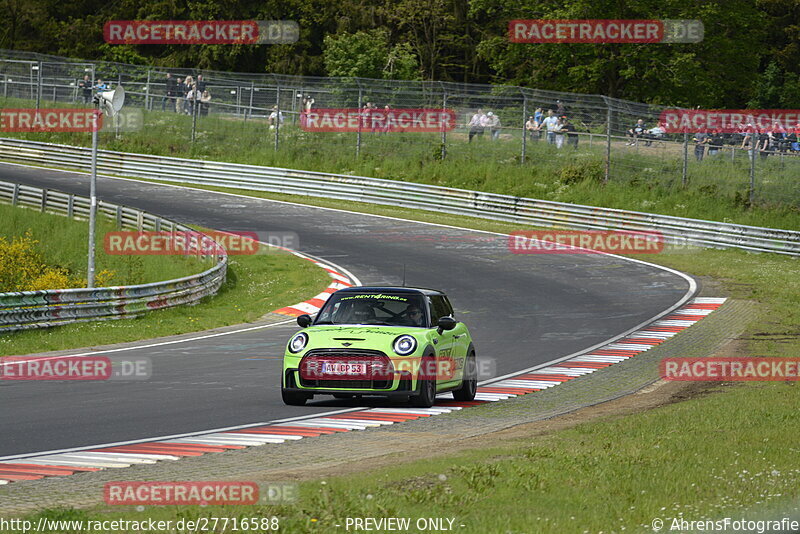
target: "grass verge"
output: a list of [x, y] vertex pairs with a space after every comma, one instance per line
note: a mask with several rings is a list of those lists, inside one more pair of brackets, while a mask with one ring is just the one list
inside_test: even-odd
[[[289, 124], [281, 129], [278, 151], [274, 149], [275, 134], [262, 119], [242, 120], [212, 115], [199, 120], [196, 143], [190, 143], [191, 117], [155, 111], [144, 113], [144, 127], [138, 132], [124, 132], [118, 137], [103, 132], [101, 143], [103, 149], [359, 175], [469, 189], [534, 198], [780, 228], [800, 229], [800, 188], [795, 177], [800, 170], [800, 157], [771, 156], [757, 161], [756, 206], [749, 205], [749, 158], [740, 151], [733, 160], [726, 156], [708, 157], [700, 163], [689, 157], [687, 184], [682, 183], [682, 146], [628, 147], [622, 140], [612, 143], [611, 182], [602, 185], [605, 163], [605, 145], [601, 138], [590, 144], [582, 140], [579, 149], [558, 150], [544, 142], [528, 142], [525, 165], [520, 165], [521, 139], [516, 131], [494, 142], [481, 138], [469, 143], [461, 132], [449, 135], [446, 160], [441, 160], [441, 137], [437, 134], [363, 134], [360, 155], [355, 154], [356, 133], [309, 133]], [[5, 134], [34, 140], [89, 146], [89, 134], [55, 133]]]

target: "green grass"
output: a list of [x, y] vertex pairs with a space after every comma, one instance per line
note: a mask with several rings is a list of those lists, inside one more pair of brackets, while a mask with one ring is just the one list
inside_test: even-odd
[[[274, 151], [274, 134], [262, 119], [243, 120], [212, 115], [198, 120], [197, 143], [190, 143], [191, 117], [161, 112], [145, 112], [145, 127], [139, 132], [124, 132], [117, 139], [110, 133], [101, 134], [101, 147], [114, 150], [360, 175], [477, 190], [549, 200], [637, 210], [672, 215], [793, 229], [800, 228], [800, 186], [795, 178], [800, 171], [800, 157], [758, 159], [756, 206], [748, 206], [749, 160], [742, 151], [732, 163], [726, 155], [696, 163], [690, 146], [688, 185], [681, 184], [682, 146], [628, 148], [622, 140], [613, 142], [611, 182], [603, 185], [605, 146], [599, 137], [590, 145], [584, 139], [578, 150], [557, 150], [543, 142], [528, 142], [526, 164], [519, 165], [521, 142], [518, 132], [504, 136], [498, 143], [481, 138], [468, 145], [463, 133], [451, 133], [447, 144], [448, 158], [441, 162], [441, 137], [437, 134], [363, 134], [360, 157], [355, 155], [356, 133], [308, 133], [290, 125], [281, 129], [279, 151]], [[40, 133], [36, 134], [7, 134], [37, 140], [89, 146], [90, 134]]]
[[[326, 273], [312, 263], [287, 253], [263, 247], [259, 254], [230, 256], [227, 278], [216, 297], [207, 297], [195, 306], [183, 306], [151, 312], [139, 318], [68, 325], [55, 328], [3, 334], [0, 338], [0, 356], [32, 353], [102, 345], [198, 331], [255, 320], [272, 310], [304, 300], [324, 289], [331, 280]], [[73, 275], [85, 277], [87, 223], [29, 209], [0, 205], [0, 235], [9, 236], [19, 235], [30, 229], [39, 240], [38, 248], [50, 264], [68, 268]], [[112, 282], [116, 285], [151, 282], [186, 276], [210, 267], [212, 263], [181, 256], [120, 256], [103, 254], [102, 234], [117, 228], [98, 218], [97, 269], [110, 269], [117, 273]]]

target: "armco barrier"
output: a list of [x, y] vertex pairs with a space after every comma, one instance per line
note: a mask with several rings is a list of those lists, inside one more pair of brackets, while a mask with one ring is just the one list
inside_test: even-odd
[[[171, 182], [197, 184], [357, 201], [378, 204], [394, 205], [509, 222], [576, 229], [659, 231], [667, 242], [719, 248], [738, 248], [753, 251], [800, 255], [800, 232], [676, 217], [615, 209], [570, 204], [428, 185], [365, 177], [208, 161], [108, 151], [102, 151], [98, 166], [101, 172]], [[86, 148], [6, 138], [0, 138], [0, 158], [12, 161], [88, 170], [90, 164], [90, 150]]]
[[[227, 254], [221, 247], [213, 258], [215, 265], [201, 273], [177, 279], [138, 285], [97, 288], [82, 288], [0, 293], [0, 333], [72, 323], [134, 316], [152, 310], [196, 302], [202, 298], [216, 293], [225, 279], [227, 268]], [[37, 208], [43, 211], [79, 218], [89, 218], [89, 199], [60, 192], [0, 181], [0, 202]], [[100, 201], [97, 213], [116, 221], [118, 228], [172, 232], [193, 230], [182, 225], [139, 210]]]

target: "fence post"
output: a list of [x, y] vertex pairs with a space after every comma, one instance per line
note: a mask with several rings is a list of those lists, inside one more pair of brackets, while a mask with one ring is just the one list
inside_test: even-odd
[[682, 178], [682, 183], [683, 187], [686, 187], [688, 180], [688, 132], [684, 132], [683, 153]]
[[360, 157], [361, 141], [362, 119], [361, 115], [362, 105], [362, 90], [359, 86], [358, 95], [358, 109], [357, 113], [358, 117], [358, 124], [356, 150], [356, 157]]
[[[249, 99], [249, 106], [247, 111], [245, 115], [245, 122], [252, 112], [253, 103], [254, 89], [254, 82], [251, 82], [250, 92]], [[280, 104], [278, 103], [278, 104], [280, 108]]]
[[[446, 125], [442, 125], [441, 154], [441, 159], [445, 161], [447, 154], [446, 144], [447, 142], [447, 132], [445, 126]], [[447, 109], [447, 94], [445, 91], [443, 94], [443, 111]]]
[[523, 93], [522, 123], [522, 137], [521, 160], [521, 164], [524, 164], [526, 159], [527, 130], [526, 129], [527, 105], [527, 98]]
[[275, 151], [278, 151], [279, 147], [279, 133], [281, 121], [281, 113], [282, 115], [280, 104], [280, 85], [278, 85], [276, 91], [276, 105], [277, 109], [276, 112], [275, 125], [274, 148]]
[[611, 138], [612, 116], [612, 110], [609, 101], [604, 99], [607, 107], [607, 117], [606, 140], [606, 162], [604, 179], [604, 183], [608, 183], [610, 178], [611, 162]]
[[37, 80], [36, 103], [36, 109], [38, 110], [40, 107], [41, 96], [42, 90], [42, 63], [40, 60], [37, 64]]
[[759, 136], [757, 128], [753, 128], [750, 139], [750, 153], [751, 157], [749, 182], [749, 201], [751, 206], [753, 205], [755, 197], [755, 171], [758, 140]]

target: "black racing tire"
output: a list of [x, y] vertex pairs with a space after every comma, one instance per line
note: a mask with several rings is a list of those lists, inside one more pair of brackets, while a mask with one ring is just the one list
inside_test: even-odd
[[424, 357], [421, 364], [420, 377], [418, 380], [419, 386], [419, 393], [410, 397], [409, 402], [412, 407], [430, 408], [434, 405], [436, 394], [436, 379], [435, 370], [433, 373], [434, 359], [430, 357]]
[[287, 390], [282, 388], [281, 393], [284, 404], [292, 406], [304, 406], [307, 400], [312, 399], [314, 395], [311, 395], [300, 392], [287, 391]]
[[465, 375], [461, 386], [457, 389], [453, 391], [453, 396], [456, 401], [470, 401], [474, 400], [477, 390], [477, 383], [478, 379], [477, 374], [477, 368], [476, 355], [474, 349], [471, 350], [466, 359], [464, 371]]

